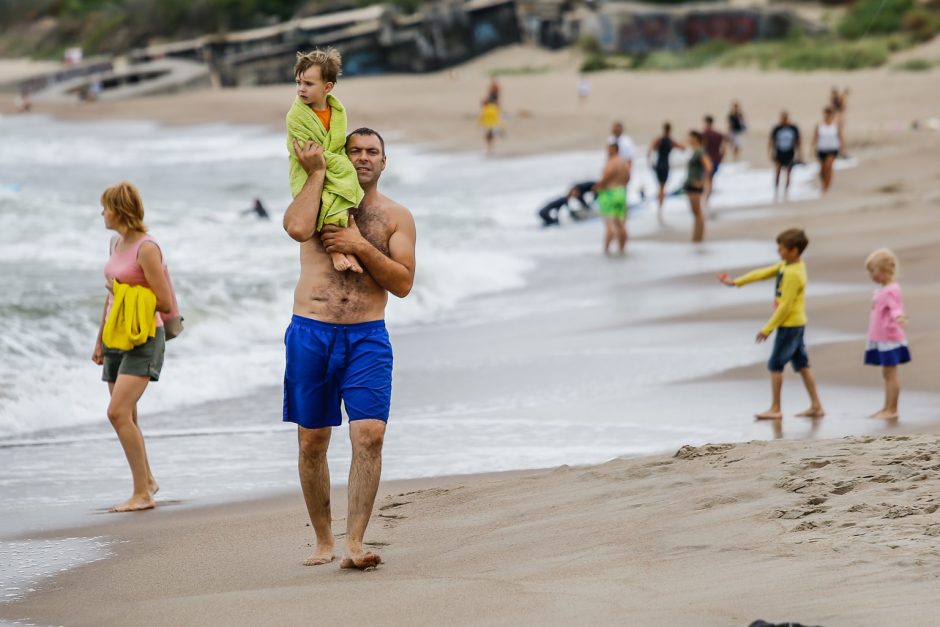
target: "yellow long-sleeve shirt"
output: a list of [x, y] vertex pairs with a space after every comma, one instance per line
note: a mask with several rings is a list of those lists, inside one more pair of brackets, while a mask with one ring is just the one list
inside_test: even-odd
[[807, 320], [805, 310], [805, 291], [807, 280], [805, 264], [801, 261], [791, 264], [782, 262], [750, 272], [733, 280], [738, 287], [751, 283], [776, 277], [775, 297], [774, 304], [775, 309], [774, 313], [762, 330], [765, 335], [770, 335], [777, 327], [793, 327], [804, 326]]

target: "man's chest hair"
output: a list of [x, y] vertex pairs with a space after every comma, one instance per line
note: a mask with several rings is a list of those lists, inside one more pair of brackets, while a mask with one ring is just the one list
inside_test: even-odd
[[351, 211], [351, 212], [362, 235], [366, 240], [385, 255], [389, 254], [388, 242], [392, 232], [392, 224], [387, 212], [380, 208], [374, 207], [361, 207]]

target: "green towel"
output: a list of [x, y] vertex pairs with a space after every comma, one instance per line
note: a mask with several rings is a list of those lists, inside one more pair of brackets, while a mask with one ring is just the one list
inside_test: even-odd
[[297, 197], [308, 177], [297, 158], [291, 141], [296, 138], [301, 145], [311, 140], [323, 146], [326, 165], [325, 180], [318, 220], [317, 231], [321, 230], [325, 223], [343, 227], [348, 226], [348, 212], [350, 208], [358, 207], [364, 195], [359, 183], [355, 169], [345, 152], [346, 131], [347, 125], [345, 109], [339, 100], [331, 95], [327, 95], [327, 103], [332, 109], [329, 132], [325, 128], [317, 115], [297, 97], [286, 117], [288, 133], [287, 145], [290, 156], [290, 181], [292, 196]]

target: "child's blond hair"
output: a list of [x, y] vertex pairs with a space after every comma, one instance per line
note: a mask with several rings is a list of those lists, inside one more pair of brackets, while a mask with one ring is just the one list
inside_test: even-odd
[[866, 269], [870, 270], [876, 268], [881, 270], [889, 275], [892, 279], [896, 279], [899, 274], [899, 263], [895, 254], [890, 249], [884, 248], [876, 250], [869, 255], [865, 262]]
[[297, 52], [297, 60], [294, 67], [295, 78], [299, 77], [311, 67], [316, 66], [320, 68], [320, 76], [323, 81], [335, 84], [341, 74], [341, 66], [342, 60], [341, 55], [338, 50], [329, 46], [326, 50], [316, 50], [307, 53]]
[[143, 203], [138, 190], [133, 184], [127, 181], [123, 181], [105, 189], [101, 197], [102, 206], [112, 211], [121, 223], [129, 230], [147, 233], [147, 228], [143, 221], [144, 215]]

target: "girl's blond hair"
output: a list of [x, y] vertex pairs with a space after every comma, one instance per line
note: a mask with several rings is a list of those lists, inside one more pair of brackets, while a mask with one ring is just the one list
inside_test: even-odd
[[889, 274], [892, 279], [897, 278], [900, 269], [898, 260], [895, 254], [890, 249], [884, 248], [876, 250], [869, 255], [865, 262], [865, 267], [870, 270], [874, 268], [877, 268]]
[[105, 189], [101, 197], [102, 206], [112, 211], [126, 229], [146, 233], [147, 228], [143, 221], [144, 211], [142, 200], [139, 192], [133, 184], [127, 181], [123, 181]]

